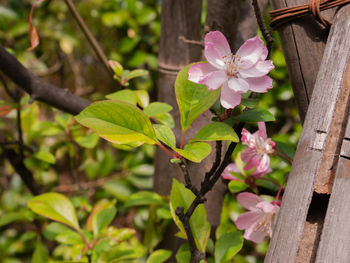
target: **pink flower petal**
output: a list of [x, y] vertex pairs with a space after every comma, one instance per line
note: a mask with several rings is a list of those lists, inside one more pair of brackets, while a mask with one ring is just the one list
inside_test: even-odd
[[265, 60], [267, 56], [268, 52], [267, 48], [264, 46], [264, 42], [257, 36], [256, 37], [249, 39], [243, 43], [243, 44], [238, 50], [236, 54], [238, 55], [245, 60], [249, 60], [250, 61], [254, 64], [259, 60]]
[[205, 76], [202, 80], [199, 81], [200, 84], [204, 84], [207, 86], [208, 90], [215, 90], [219, 88], [223, 85], [224, 82], [227, 82], [227, 76], [225, 72], [223, 71], [217, 70], [219, 71], [214, 71], [206, 75]]
[[265, 139], [267, 138], [266, 127], [265, 122], [258, 122], [259, 134], [259, 135]]
[[207, 75], [214, 71], [217, 71], [217, 69], [208, 63], [198, 63], [191, 65], [188, 71], [189, 76], [188, 79], [193, 82], [198, 83]]
[[270, 72], [274, 67], [274, 66], [271, 60], [267, 60], [263, 61], [259, 61], [253, 66], [247, 69], [241, 69], [239, 72], [240, 76], [244, 78], [251, 78], [262, 77]]
[[248, 83], [249, 87], [249, 90], [259, 93], [263, 93], [272, 88], [272, 79], [269, 77], [265, 75], [265, 76], [254, 78], [247, 78], [244, 80]]
[[262, 159], [261, 159], [259, 164], [255, 166], [257, 167], [256, 168], [257, 172], [265, 172], [269, 169], [270, 161], [270, 157], [266, 154], [264, 154]]
[[248, 146], [250, 148], [254, 148], [256, 145], [256, 139], [254, 134], [252, 134], [245, 129], [243, 129], [241, 135], [242, 133], [242, 137], [241, 139], [243, 143], [244, 144]]
[[244, 192], [237, 195], [237, 200], [243, 208], [253, 211], [257, 210], [256, 207], [257, 204], [263, 200], [258, 196], [252, 193], [246, 192]]
[[254, 211], [246, 212], [240, 215], [234, 222], [236, 226], [239, 230], [247, 229], [251, 227], [264, 215], [262, 211], [260, 210], [256, 210]]
[[269, 168], [265, 171], [258, 171], [255, 169], [253, 173], [251, 175], [255, 178], [257, 179], [260, 178], [265, 175], [273, 171], [271, 170], [273, 169]]
[[256, 208], [262, 209], [261, 210], [265, 213], [277, 213], [279, 211], [280, 207], [277, 205], [271, 204], [270, 202], [262, 201], [263, 202], [259, 202], [256, 206]]
[[227, 180], [235, 180], [239, 179], [235, 177], [235, 176], [231, 174], [231, 172], [240, 173], [240, 171], [235, 163], [232, 163], [227, 166], [222, 174], [222, 177]]
[[232, 90], [229, 88], [227, 83], [224, 83], [222, 87], [221, 94], [221, 99], [220, 97], [221, 104], [224, 108], [228, 109], [233, 108], [240, 104], [241, 100], [241, 92], [236, 92]]
[[248, 83], [243, 79], [239, 78], [231, 77], [228, 81], [228, 85], [230, 89], [234, 90], [236, 92], [241, 92], [243, 93], [248, 91], [249, 87]]
[[226, 38], [225, 37], [220, 31], [213, 31], [208, 33], [207, 33], [204, 40], [205, 44], [206, 45], [210, 44], [214, 45], [217, 50], [218, 54], [222, 57], [231, 54], [231, 50]]
[[268, 234], [264, 231], [256, 231], [255, 232], [254, 227], [248, 228], [245, 232], [243, 237], [248, 240], [252, 241], [256, 243], [260, 243], [264, 241], [265, 238]]
[[223, 59], [223, 58], [213, 44], [210, 43], [205, 45], [204, 54], [209, 63], [216, 68], [221, 70], [225, 70], [225, 62]]

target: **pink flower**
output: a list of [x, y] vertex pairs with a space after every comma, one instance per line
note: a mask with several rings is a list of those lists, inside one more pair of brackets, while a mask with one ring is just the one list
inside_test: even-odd
[[260, 121], [258, 124], [259, 130], [252, 134], [245, 129], [242, 130], [242, 135], [241, 139], [243, 143], [249, 147], [244, 150], [241, 155], [242, 161], [247, 162], [246, 166], [244, 168], [245, 170], [249, 170], [255, 167], [255, 172], [259, 174], [263, 173], [264, 174], [271, 172], [270, 166], [270, 159], [269, 154], [272, 154], [274, 151], [273, 147], [275, 146], [275, 142], [272, 141], [271, 138], [267, 138], [265, 123]]
[[[229, 180], [242, 181], [242, 180], [233, 175], [233, 171], [235, 173], [242, 174], [242, 173], [239, 169], [235, 163], [232, 163], [227, 166], [222, 174], [223, 179]], [[252, 176], [257, 179], [272, 171], [270, 168], [268, 170], [260, 172], [255, 169], [251, 175]]]
[[264, 201], [258, 196], [251, 193], [245, 192], [240, 194], [236, 197], [241, 206], [249, 210], [238, 217], [235, 221], [237, 228], [241, 230], [245, 229], [244, 238], [251, 241], [258, 243], [262, 242], [266, 236], [272, 237], [272, 231], [274, 218], [277, 212], [279, 211], [280, 205]]
[[221, 87], [221, 103], [224, 108], [233, 108], [241, 103], [241, 94], [250, 90], [254, 92], [263, 93], [272, 88], [272, 79], [266, 75], [274, 68], [272, 61], [266, 59], [268, 52], [262, 40], [257, 36], [246, 41], [238, 50], [236, 54], [232, 54], [230, 47], [224, 35], [218, 31], [214, 31], [206, 34], [205, 39], [205, 45], [204, 54], [209, 63], [198, 63], [191, 66], [188, 72], [190, 81], [201, 84], [205, 84], [209, 90], [215, 90]]

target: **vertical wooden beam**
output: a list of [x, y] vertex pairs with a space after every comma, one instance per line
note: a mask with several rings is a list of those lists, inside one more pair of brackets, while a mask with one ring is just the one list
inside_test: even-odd
[[[311, 97], [319, 68], [322, 58], [328, 34], [328, 30], [323, 28], [317, 21], [310, 16], [308, 17], [301, 18], [282, 26], [278, 30], [280, 36], [289, 74], [293, 88], [296, 102], [299, 110], [301, 121], [303, 123]], [[308, 0], [270, 0], [274, 9], [294, 6], [308, 3]], [[330, 20], [334, 13], [333, 9], [322, 13], [329, 21]]]
[[[281, 208], [265, 262], [281, 262], [285, 263], [292, 262], [313, 262], [312, 255], [307, 258], [301, 258], [304, 247], [300, 244], [304, 243], [303, 234], [307, 233], [309, 224], [305, 224], [307, 218], [312, 217], [315, 210], [310, 204], [313, 196], [318, 196], [314, 193], [315, 183], [319, 174], [323, 172], [322, 165], [327, 156], [333, 158], [339, 156], [341, 140], [335, 141], [338, 145], [330, 151], [327, 145], [332, 142], [332, 125], [337, 125], [339, 130], [336, 136], [342, 136], [346, 130], [342, 122], [346, 123], [349, 107], [340, 102], [348, 104], [349, 92], [343, 85], [350, 54], [350, 29], [349, 25], [350, 13], [350, 5], [342, 8], [334, 20], [327, 43], [315, 86], [292, 167], [287, 186], [283, 199]], [[320, 231], [316, 233], [310, 243], [314, 246], [307, 249], [317, 250]], [[320, 227], [325, 214], [317, 214], [316, 222]], [[319, 261], [323, 262], [333, 262], [331, 261]], [[308, 239], [310, 236], [304, 235]], [[341, 108], [341, 114], [338, 113]]]

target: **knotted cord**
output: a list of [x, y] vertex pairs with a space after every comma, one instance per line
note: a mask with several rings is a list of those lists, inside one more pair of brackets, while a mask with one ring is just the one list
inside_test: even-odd
[[295, 19], [300, 18], [307, 15], [312, 14], [317, 21], [327, 28], [331, 26], [331, 23], [321, 16], [321, 11], [338, 6], [342, 6], [350, 3], [350, 0], [309, 0], [308, 4], [301, 5], [292, 7], [288, 7], [270, 11], [270, 15], [272, 19], [270, 25], [275, 29], [286, 23]]

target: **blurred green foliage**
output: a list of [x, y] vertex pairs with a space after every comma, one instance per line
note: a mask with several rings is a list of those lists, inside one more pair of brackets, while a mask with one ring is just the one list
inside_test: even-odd
[[[92, 257], [95, 262], [112, 262], [110, 258], [118, 258], [118, 262], [162, 262], [169, 257], [169, 251], [157, 249], [157, 245], [162, 241], [164, 232], [172, 217], [169, 208], [168, 199], [152, 193], [155, 147], [147, 145], [131, 149], [111, 145], [99, 139], [97, 135], [77, 124], [71, 115], [62, 113], [38, 102], [30, 104], [28, 95], [21, 98], [21, 115], [24, 144], [31, 148], [25, 151], [25, 164], [33, 173], [34, 177], [47, 193], [53, 191], [66, 195], [72, 202], [80, 225], [86, 229], [86, 237], [92, 236], [93, 231], [89, 226], [89, 217], [104, 203], [112, 203], [117, 212], [108, 229], [115, 231], [128, 229], [124, 240], [116, 238], [116, 244], [107, 244], [103, 240], [96, 245]], [[94, 54], [63, 1], [45, 1], [35, 9], [33, 21], [40, 37], [40, 45], [32, 52], [26, 51], [30, 45], [28, 21], [32, 1], [14, 0], [4, 0], [0, 7], [0, 43], [16, 56], [29, 69], [59, 87], [68, 89], [77, 95], [87, 97], [91, 100], [102, 99], [108, 94], [116, 92], [117, 82], [111, 80]], [[110, 60], [117, 61], [129, 70], [148, 70], [149, 74], [134, 78], [124, 75], [130, 79], [128, 89], [138, 92], [138, 105], [145, 97], [143, 91], [148, 91], [153, 102], [157, 77], [157, 56], [159, 49], [160, 27], [160, 0], [90, 0], [86, 1], [75, 1], [77, 8]], [[72, 230], [37, 215], [27, 208], [27, 203], [32, 197], [20, 178], [4, 158], [0, 147], [0, 257], [3, 263], [32, 262], [55, 262], [64, 261], [87, 262], [86, 253], [80, 257], [84, 245]], [[259, 97], [259, 107], [272, 112], [276, 120], [267, 124], [267, 131], [280, 148], [292, 156], [297, 143], [301, 129], [285, 62], [278, 35], [274, 34], [275, 42], [272, 57], [275, 67], [271, 74], [274, 79], [274, 88]], [[267, 242], [257, 245], [245, 241], [240, 253], [231, 258], [222, 244], [216, 245], [211, 238], [207, 244], [208, 262], [214, 262], [214, 255], [219, 254], [236, 263], [261, 263], [268, 246]], [[216, 232], [216, 238], [235, 240], [234, 233], [239, 233], [233, 222], [243, 211], [232, 193], [227, 193], [223, 205], [220, 225]], [[0, 118], [0, 127], [4, 132], [8, 141], [17, 141], [16, 116], [18, 105], [1, 89], [0, 107], [6, 105], [13, 109]], [[273, 171], [266, 177], [281, 184], [288, 175], [290, 167], [273, 155], [271, 163]], [[176, 254], [178, 262], [186, 262], [189, 256], [188, 245], [183, 245]], [[259, 184], [272, 193], [277, 190], [275, 184], [260, 180]], [[102, 256], [104, 247], [112, 248], [110, 254]], [[253, 124], [246, 128], [252, 132], [258, 129]], [[234, 158], [242, 148], [238, 147]], [[148, 107], [148, 101], [142, 108]]]

